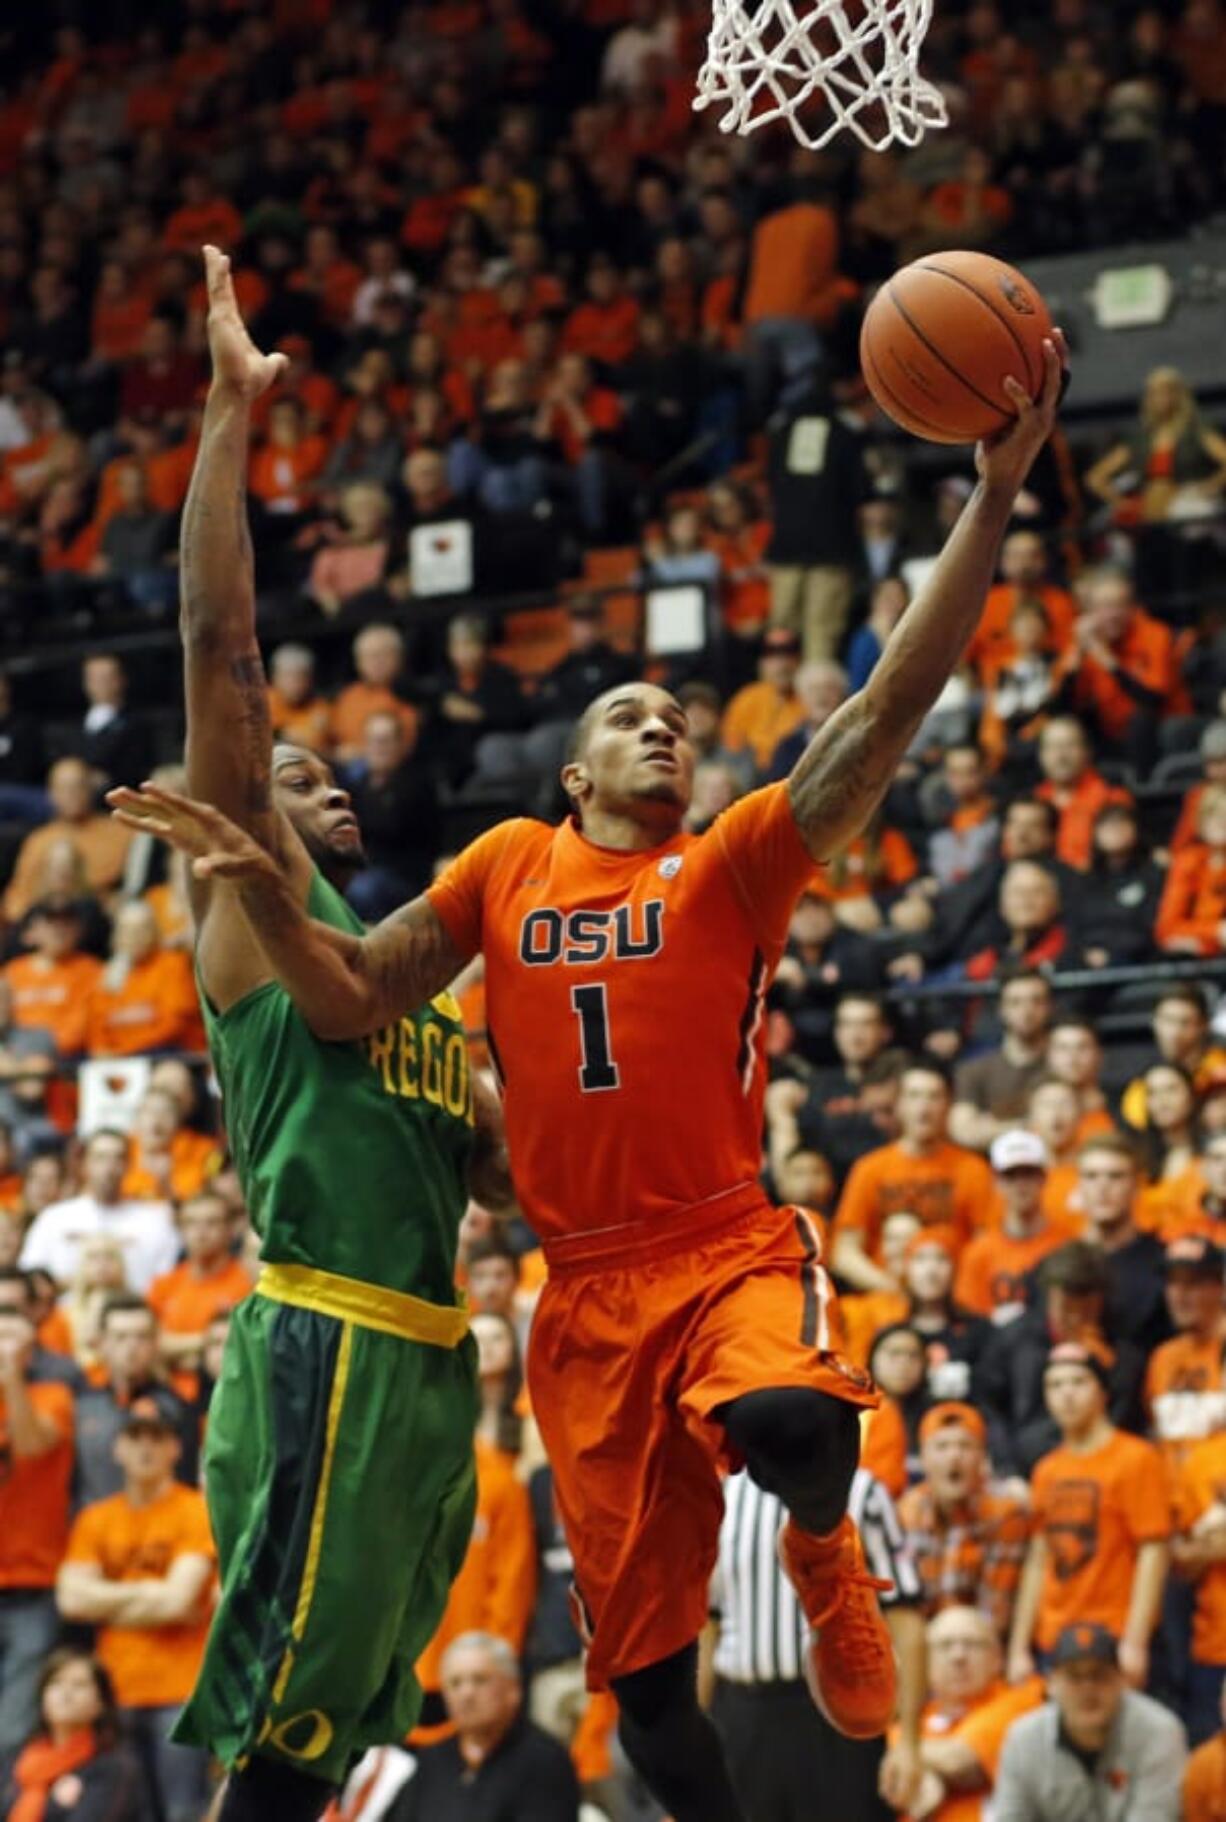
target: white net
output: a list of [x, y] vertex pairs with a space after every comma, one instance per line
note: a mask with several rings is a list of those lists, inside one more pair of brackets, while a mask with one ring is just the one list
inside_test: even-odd
[[718, 123], [722, 131], [744, 134], [785, 119], [799, 142], [816, 150], [841, 130], [848, 129], [874, 151], [895, 143], [914, 146], [927, 130], [948, 123], [943, 95], [918, 74], [918, 56], [931, 16], [933, 0], [757, 0], [757, 4], [742, 4], [740, 0], [715, 0], [706, 61], [699, 74], [694, 108], [724, 104], [727, 110]]

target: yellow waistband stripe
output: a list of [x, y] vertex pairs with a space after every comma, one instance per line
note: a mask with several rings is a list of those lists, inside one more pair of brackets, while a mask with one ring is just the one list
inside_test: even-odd
[[267, 1264], [261, 1267], [254, 1292], [271, 1300], [320, 1313], [353, 1324], [433, 1346], [456, 1348], [469, 1330], [468, 1308], [440, 1306], [411, 1295], [301, 1265]]

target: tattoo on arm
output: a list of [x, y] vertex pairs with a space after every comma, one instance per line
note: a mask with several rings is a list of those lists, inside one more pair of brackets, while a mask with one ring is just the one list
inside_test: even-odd
[[815, 859], [824, 860], [867, 821], [885, 795], [897, 766], [896, 743], [884, 740], [866, 698], [861, 694], [844, 703], [812, 740], [790, 775], [789, 786], [793, 813], [801, 835]]
[[363, 939], [363, 970], [380, 1004], [399, 1012], [422, 1004], [447, 987], [467, 960], [457, 952], [448, 932], [429, 900], [422, 895], [391, 915]]
[[247, 811], [251, 817], [266, 817], [271, 811], [271, 731], [264, 669], [257, 650], [233, 659], [230, 665], [230, 676], [238, 694], [238, 735], [243, 757]]

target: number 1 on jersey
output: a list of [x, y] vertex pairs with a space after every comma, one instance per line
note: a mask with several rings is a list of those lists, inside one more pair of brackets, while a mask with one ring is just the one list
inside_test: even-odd
[[616, 1089], [619, 1085], [619, 1071], [611, 1055], [606, 988], [603, 982], [573, 987], [571, 993], [572, 1006], [579, 1019], [582, 1062], [579, 1072], [581, 1088], [585, 1093]]

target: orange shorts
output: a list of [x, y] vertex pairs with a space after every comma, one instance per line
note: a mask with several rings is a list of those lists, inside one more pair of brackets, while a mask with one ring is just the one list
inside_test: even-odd
[[878, 1403], [872, 1381], [835, 1352], [834, 1303], [813, 1219], [798, 1209], [772, 1207], [755, 1183], [671, 1216], [667, 1222], [609, 1228], [546, 1244], [549, 1275], [534, 1317], [527, 1364], [532, 1407], [551, 1463], [559, 1509], [574, 1560], [576, 1603], [588, 1639], [587, 1680], [593, 1690], [672, 1654], [695, 1639], [705, 1625], [723, 1507], [721, 1473], [739, 1465], [713, 1412], [745, 1392], [776, 1387], [812, 1387], [863, 1408]]

